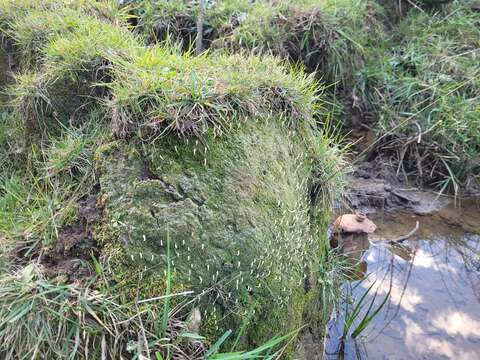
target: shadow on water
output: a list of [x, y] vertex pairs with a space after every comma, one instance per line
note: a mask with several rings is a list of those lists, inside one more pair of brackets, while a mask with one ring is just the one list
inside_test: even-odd
[[[381, 213], [371, 217], [378, 227], [377, 233], [370, 236], [369, 242], [345, 243], [343, 249], [356, 261], [361, 263], [366, 274], [364, 278], [344, 284], [344, 292], [347, 296], [343, 305], [333, 315], [328, 325], [324, 348], [324, 359], [456, 359], [480, 359], [480, 203], [477, 198], [462, 202], [462, 208], [450, 205], [435, 214], [424, 216], [401, 213], [390, 214]], [[363, 302], [367, 305], [362, 308], [362, 312], [366, 312], [372, 302], [373, 309], [379, 306], [388, 294], [388, 300], [378, 313], [356, 339], [345, 335], [345, 324], [353, 305], [345, 313], [345, 303], [354, 303], [371, 287]], [[418, 220], [419, 230], [411, 237], [403, 241], [393, 243], [389, 241], [407, 233], [414, 227]], [[357, 322], [363, 317], [359, 314]], [[354, 300], [348, 299], [348, 293]]]

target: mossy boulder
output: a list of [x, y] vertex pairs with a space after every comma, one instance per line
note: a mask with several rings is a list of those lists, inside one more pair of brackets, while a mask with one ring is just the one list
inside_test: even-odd
[[[79, 279], [129, 310], [124, 315], [133, 320], [138, 309], [143, 332], [151, 336], [152, 351], [165, 350], [165, 335], [172, 337], [167, 346], [185, 341], [175, 326], [188, 320], [189, 310], [201, 311], [201, 328], [195, 330], [212, 342], [231, 328], [235, 345], [226, 349], [248, 349], [276, 335], [283, 335], [300, 328], [317, 313], [319, 261], [326, 247], [324, 223], [333, 194], [342, 188], [332, 183], [343, 176], [342, 157], [333, 137], [318, 131], [320, 96], [314, 76], [292, 69], [274, 57], [239, 54], [206, 54], [195, 56], [161, 45], [147, 46], [119, 20], [123, 15], [99, 16], [97, 2], [78, 8], [75, 2], [33, 2], [0, 1], [0, 23], [7, 45], [26, 60], [19, 63], [10, 92], [13, 118], [0, 123], [1, 128], [13, 127], [25, 138], [21, 153], [26, 172], [7, 171], [8, 185], [22, 184], [20, 196], [15, 189], [15, 203], [0, 193], [0, 205], [6, 215], [1, 234], [13, 245], [21, 235], [35, 244], [30, 255], [20, 256], [23, 264], [37, 261], [37, 255], [61, 244], [63, 230], [82, 224], [99, 260], [88, 264], [89, 257], [80, 259], [100, 276]], [[171, 309], [187, 299], [189, 305], [162, 322], [162, 330], [158, 322], [169, 286], [173, 294], [191, 291], [191, 297], [173, 296]], [[128, 321], [122, 321], [129, 333], [121, 338], [130, 345], [138, 340], [138, 330]], [[9, 160], [12, 152], [4, 145], [17, 143], [17, 133], [0, 142], [7, 150], [1, 157]], [[86, 203], [96, 213], [93, 223], [82, 214]], [[16, 332], [17, 352], [24, 353], [22, 337]], [[43, 275], [68, 284], [72, 279], [56, 277], [41, 271]], [[55, 332], [51, 341], [56, 343], [63, 336]], [[32, 332], [28, 341], [38, 341]]]
[[159, 296], [158, 292], [164, 290], [164, 274], [167, 260], [167, 236], [170, 240], [170, 263], [178, 290], [193, 290], [202, 311], [203, 334], [215, 335], [228, 329], [238, 328], [248, 313], [251, 320], [247, 327], [245, 341], [249, 344], [257, 344], [273, 335], [284, 334], [302, 326], [304, 309], [315, 292], [311, 290], [315, 282], [311, 274], [317, 261], [322, 247], [321, 222], [311, 220], [316, 208], [312, 205], [309, 192], [312, 161], [303, 137], [299, 132], [287, 129], [278, 119], [250, 123], [222, 138], [207, 136], [203, 143], [169, 138], [145, 146], [119, 141], [100, 148], [96, 155], [102, 194], [107, 222], [100, 231], [112, 261], [119, 268], [118, 279], [127, 284], [129, 280], [137, 285], [133, 269], [144, 271], [142, 287], [143, 296]]

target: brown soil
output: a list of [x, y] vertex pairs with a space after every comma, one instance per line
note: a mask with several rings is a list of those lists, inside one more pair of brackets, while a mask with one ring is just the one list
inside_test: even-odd
[[91, 195], [78, 204], [78, 211], [81, 219], [72, 224], [67, 225], [60, 229], [56, 245], [54, 248], [46, 250], [40, 258], [43, 273], [50, 278], [60, 278], [65, 281], [69, 282], [86, 280], [94, 275], [93, 271], [90, 265], [91, 257], [98, 257], [99, 251], [97, 245], [93, 239], [91, 229], [92, 225], [101, 219], [102, 209], [97, 205], [97, 195]]
[[47, 250], [41, 258], [40, 262], [42, 271], [47, 278], [60, 278], [65, 281], [71, 282], [83, 280], [92, 276], [93, 272], [89, 264], [92, 256], [98, 256], [98, 250], [86, 228], [81, 222], [63, 227], [59, 233], [57, 243], [53, 249]]
[[101, 218], [103, 210], [99, 205], [98, 200], [96, 195], [89, 195], [86, 199], [82, 201], [78, 204], [78, 208], [80, 216], [86, 226], [93, 224], [99, 221]]
[[446, 197], [439, 196], [434, 192], [426, 190], [422, 190], [403, 183], [396, 178], [392, 168], [387, 165], [388, 163], [382, 161], [380, 157], [370, 162], [364, 162], [358, 165], [351, 178], [351, 192], [347, 199], [347, 207], [354, 210], [367, 214], [375, 213], [379, 211], [404, 211], [419, 214], [427, 214], [441, 209], [448, 201]]
[[[361, 212], [368, 214], [385, 211], [390, 212], [402, 212], [424, 215], [433, 213], [440, 210], [448, 204], [452, 196], [440, 196], [435, 191], [424, 186], [422, 176], [414, 176], [403, 172], [396, 164], [395, 158], [385, 151], [378, 152], [375, 148], [375, 136], [371, 130], [361, 126], [368, 120], [363, 117], [349, 136], [349, 140], [354, 144], [352, 149], [355, 155], [351, 160], [355, 162], [357, 157], [363, 157], [362, 161], [356, 164], [350, 178], [350, 186], [351, 192], [345, 204], [347, 209]], [[473, 179], [466, 182], [460, 193], [465, 197], [480, 197], [480, 187]], [[338, 211], [342, 213], [346, 211]]]
[[98, 257], [100, 251], [92, 236], [92, 226], [101, 219], [102, 211], [98, 204], [96, 195], [90, 195], [84, 200], [78, 203], [79, 220], [63, 227], [59, 230], [56, 244], [52, 247], [42, 248], [41, 243], [34, 245], [22, 243], [11, 251], [8, 256], [9, 263], [13, 265], [24, 265], [33, 259], [37, 259], [43, 273], [47, 278], [56, 279], [66, 282], [78, 282], [87, 280], [94, 275], [92, 268], [90, 264], [92, 257]]

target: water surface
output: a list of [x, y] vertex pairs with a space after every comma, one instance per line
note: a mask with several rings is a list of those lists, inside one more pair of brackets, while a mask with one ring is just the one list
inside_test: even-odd
[[[380, 304], [386, 296], [390, 294], [386, 304], [359, 338], [347, 340], [344, 345], [344, 354], [338, 352], [343, 326], [342, 310], [330, 321], [325, 345], [326, 359], [386, 359], [390, 360], [411, 359], [480, 359], [480, 235], [480, 209], [478, 200], [470, 200], [462, 203], [462, 209], [452, 204], [434, 215], [426, 216], [399, 213], [393, 214], [378, 214], [372, 217], [378, 226], [378, 230], [363, 249], [358, 249], [358, 243], [350, 246], [355, 258], [362, 258], [366, 276], [360, 283], [355, 281], [344, 286], [356, 287], [353, 293], [357, 297], [374, 283], [365, 303], [370, 301], [377, 292], [375, 304]], [[392, 244], [391, 240], [409, 232], [419, 221], [419, 230], [407, 240]], [[346, 244], [347, 253], [350, 247]]]

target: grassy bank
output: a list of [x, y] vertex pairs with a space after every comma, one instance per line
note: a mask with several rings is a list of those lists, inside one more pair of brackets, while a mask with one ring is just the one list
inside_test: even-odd
[[471, 9], [470, 2], [400, 2], [403, 8], [387, 6], [386, 2], [350, 0], [258, 1], [209, 1], [205, 10], [203, 44], [207, 50], [195, 57], [191, 48], [196, 37], [197, 3], [186, 1], [138, 1], [119, 8], [117, 1], [0, 1], [3, 107], [0, 118], [0, 241], [1, 245], [0, 306], [0, 353], [3, 358], [108, 358], [120, 354], [126, 358], [257, 358], [294, 357], [295, 336], [306, 330], [318, 341], [331, 308], [339, 298], [339, 281], [344, 264], [328, 249], [327, 230], [331, 207], [345, 192], [345, 149], [330, 128], [337, 127], [346, 133], [362, 128], [375, 136], [368, 151], [391, 163], [401, 177], [458, 194], [467, 183], [478, 181], [480, 174], [479, 152], [478, 61], [480, 13]]
[[479, 153], [480, 147], [478, 92], [480, 68], [478, 63], [479, 37], [480, 33], [476, 25], [480, 19], [480, 13], [471, 9], [471, 2], [455, 1], [428, 11], [413, 7], [403, 17], [383, 48], [374, 52], [362, 73], [363, 85], [365, 89], [363, 102], [368, 110], [374, 113], [376, 121], [372, 125], [378, 139], [377, 150], [393, 156], [393, 162], [401, 176], [416, 178], [420, 184], [432, 185], [438, 189], [459, 192], [463, 185], [480, 177]]
[[322, 99], [316, 79], [269, 56], [215, 54], [196, 57], [161, 44], [147, 47], [128, 27], [128, 14], [112, 2], [66, 1], [0, 1], [0, 23], [4, 47], [10, 58], [6, 68], [14, 77], [7, 89], [8, 103], [0, 121], [0, 239], [2, 246], [0, 317], [1, 355], [5, 358], [96, 358], [113, 356], [170, 358], [174, 356], [220, 358], [219, 351], [232, 351], [235, 358], [292, 356], [296, 332], [306, 324], [310, 331], [321, 332], [318, 322], [323, 322], [335, 291], [320, 293], [329, 273], [320, 272], [327, 259], [326, 229], [331, 203], [344, 189], [342, 150], [329, 134], [317, 128], [315, 118]]
[[[370, 129], [376, 140], [368, 152], [382, 154], [401, 178], [444, 191], [458, 193], [478, 180], [478, 129], [476, 100], [478, 34], [477, 27], [479, 12], [471, 8], [473, 1], [403, 1], [399, 2], [342, 0], [338, 1], [280, 1], [232, 2], [226, 1], [207, 2], [204, 17], [204, 45], [209, 51], [248, 52], [259, 54], [273, 54], [302, 66], [330, 85], [327, 92], [330, 104], [328, 108], [345, 132]], [[185, 50], [192, 47], [196, 36], [196, 21], [199, 15], [198, 4], [189, 1], [163, 2], [152, 1], [138, 2], [132, 1], [132, 13], [136, 15], [137, 31], [146, 34], [148, 42], [180, 42]]]
[[[252, 52], [258, 54], [272, 54], [302, 65], [310, 71], [318, 70], [323, 80], [345, 84], [352, 80], [355, 75], [355, 71], [362, 67], [365, 47], [374, 42], [381, 27], [380, 21], [381, 15], [380, 7], [373, 1], [339, 0], [316, 1], [312, 0], [292, 1], [287, 0], [277, 1], [236, 1], [224, 0], [216, 2], [207, 2], [204, 17], [204, 47], [213, 50], [227, 50], [231, 52]], [[172, 41], [181, 42], [184, 49], [193, 46], [196, 35], [196, 20], [198, 16], [198, 4], [188, 1], [131, 1], [132, 11], [137, 17], [137, 30], [147, 35], [147, 40], [153, 42]]]

